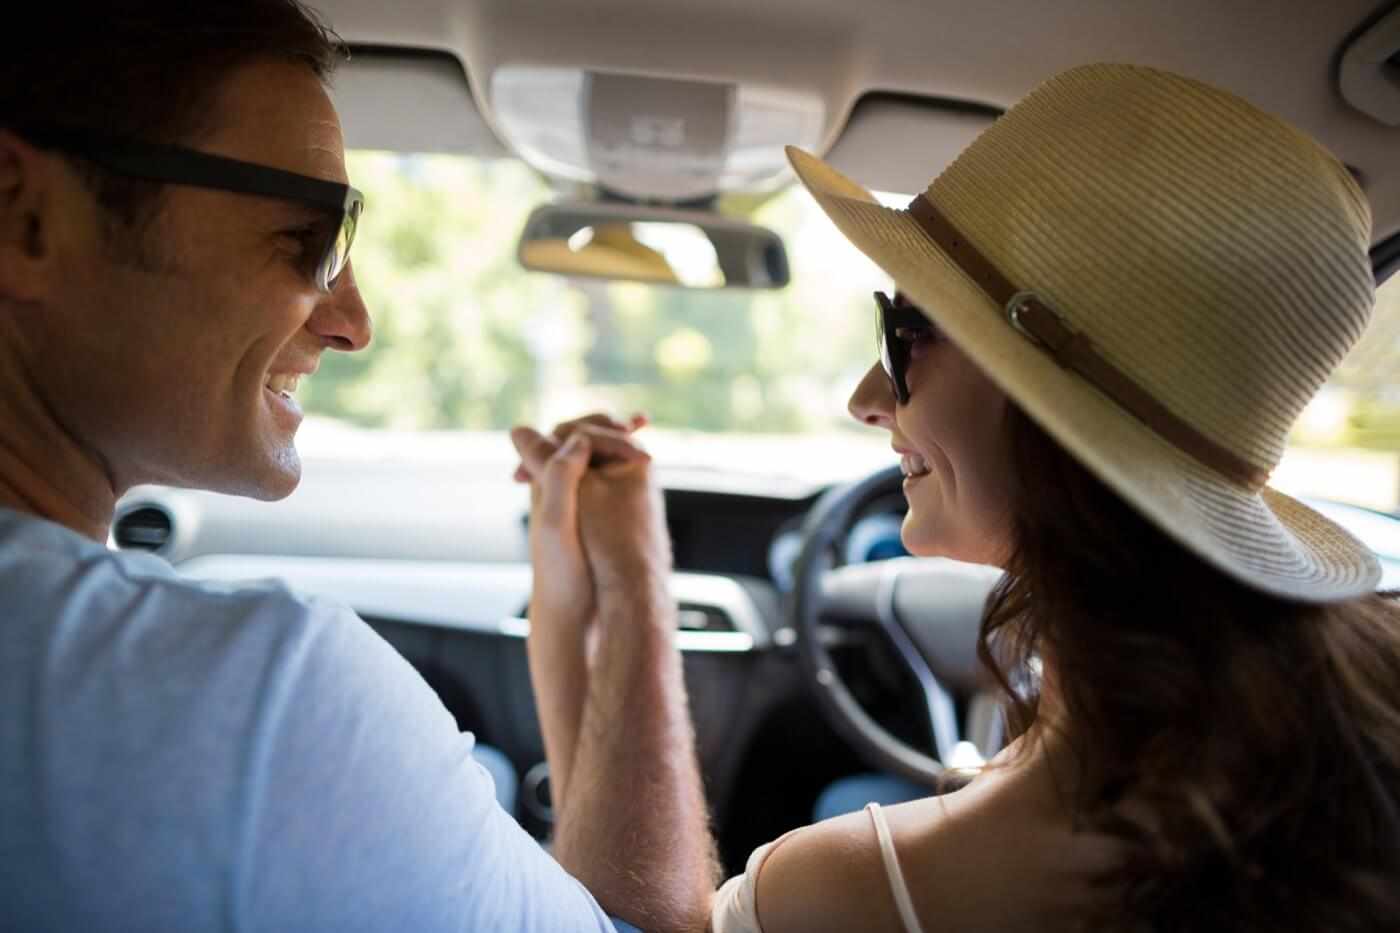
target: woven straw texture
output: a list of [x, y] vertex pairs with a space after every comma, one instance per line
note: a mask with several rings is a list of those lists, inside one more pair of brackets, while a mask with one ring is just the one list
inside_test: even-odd
[[[1370, 222], [1368, 203], [1344, 167], [1309, 137], [1237, 97], [1184, 77], [1137, 66], [1090, 65], [1054, 77], [1006, 113], [929, 186], [925, 196], [1018, 288], [1033, 290], [1112, 362], [1178, 417], [1264, 472], [1277, 465], [1292, 423], [1364, 330], [1374, 303], [1374, 285], [1368, 258]], [[1179, 451], [1078, 376], [1062, 368], [1010, 326], [1004, 312], [942, 253], [907, 212], [880, 207], [869, 193], [808, 154], [788, 150], [799, 177], [843, 233], [885, 271], [1001, 388], [1081, 462], [1171, 536], [1223, 571], [1255, 587], [1288, 598], [1319, 602], [1348, 598], [1374, 589], [1381, 571], [1373, 554], [1340, 527], [1278, 491], [1246, 488]]]

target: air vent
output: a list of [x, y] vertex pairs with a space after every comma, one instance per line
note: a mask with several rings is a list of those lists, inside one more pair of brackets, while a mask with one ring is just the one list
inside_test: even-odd
[[736, 630], [731, 616], [725, 611], [717, 607], [681, 601], [678, 608], [678, 627], [685, 631], [724, 632], [732, 632]]
[[154, 552], [161, 551], [169, 541], [173, 531], [173, 523], [170, 515], [165, 509], [154, 506], [142, 506], [124, 513], [116, 521], [113, 528], [113, 539], [118, 549]]

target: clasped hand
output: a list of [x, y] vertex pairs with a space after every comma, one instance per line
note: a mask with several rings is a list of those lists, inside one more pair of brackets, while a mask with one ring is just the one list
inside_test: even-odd
[[664, 586], [672, 560], [661, 495], [652, 475], [650, 456], [636, 443], [632, 433], [646, 422], [640, 415], [625, 423], [599, 413], [559, 424], [548, 436], [524, 426], [513, 429], [510, 437], [522, 461], [514, 477], [531, 485], [529, 540], [534, 579], [530, 614], [532, 625], [586, 627], [596, 611], [600, 594], [611, 588], [659, 582]]

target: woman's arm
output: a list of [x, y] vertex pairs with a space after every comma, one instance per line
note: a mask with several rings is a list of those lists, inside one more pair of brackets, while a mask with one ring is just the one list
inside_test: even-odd
[[516, 478], [532, 480], [529, 536], [533, 581], [528, 614], [532, 627], [526, 644], [529, 668], [554, 796], [562, 797], [568, 785], [588, 681], [586, 647], [595, 612], [591, 582], [578, 531], [576, 495], [572, 491], [588, 464], [588, 446], [581, 441], [565, 449], [536, 433], [519, 430], [511, 434], [525, 462], [534, 464], [535, 476], [522, 465]]
[[763, 933], [835, 933], [854, 930], [898, 932], [903, 929], [884, 869], [870, 815], [864, 811], [844, 815], [799, 830], [779, 840], [762, 864], [752, 867], [758, 872], [755, 885], [757, 915]]

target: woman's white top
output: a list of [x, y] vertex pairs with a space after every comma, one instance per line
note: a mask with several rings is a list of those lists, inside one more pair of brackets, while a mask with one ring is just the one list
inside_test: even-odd
[[[758, 875], [768, 856], [793, 833], [788, 833], [775, 841], [759, 847], [750, 855], [744, 874], [729, 879], [715, 894], [712, 901], [711, 930], [715, 933], [763, 933], [757, 916], [756, 893]], [[871, 818], [891, 892], [906, 933], [922, 933], [895, 851], [891, 834], [880, 805], [872, 802], [865, 807]]]

